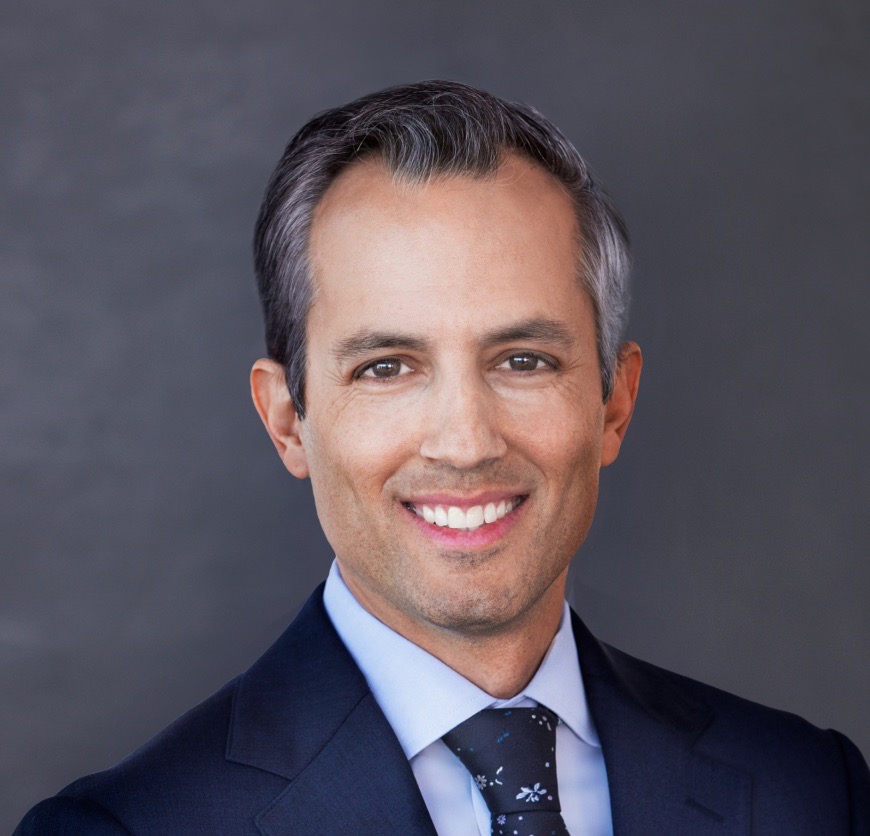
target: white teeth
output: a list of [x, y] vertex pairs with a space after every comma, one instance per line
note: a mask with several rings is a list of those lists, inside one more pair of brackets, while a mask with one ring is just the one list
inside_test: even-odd
[[485, 524], [490, 524], [504, 517], [516, 507], [515, 501], [511, 500], [507, 501], [501, 500], [498, 504], [492, 503], [474, 506], [466, 510], [456, 506], [447, 506], [437, 505], [433, 508], [427, 505], [413, 506], [416, 513], [429, 523], [443, 527], [447, 526], [453, 529], [474, 530]]
[[479, 505], [471, 508], [466, 512], [466, 527], [471, 528], [476, 528], [483, 525], [485, 516], [483, 507]]

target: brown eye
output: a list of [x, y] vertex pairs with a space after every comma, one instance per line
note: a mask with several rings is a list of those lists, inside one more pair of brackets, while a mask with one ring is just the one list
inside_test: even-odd
[[538, 369], [538, 365], [541, 361], [540, 357], [530, 354], [516, 354], [509, 357], [507, 361], [511, 370], [518, 371], [534, 371]]
[[363, 369], [361, 376], [371, 378], [384, 379], [396, 377], [400, 375], [404, 364], [397, 358], [384, 358], [373, 362]]

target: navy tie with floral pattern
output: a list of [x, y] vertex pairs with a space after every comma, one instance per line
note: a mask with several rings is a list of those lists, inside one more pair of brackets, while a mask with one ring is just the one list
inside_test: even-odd
[[564, 836], [569, 833], [562, 817], [557, 788], [555, 752], [557, 717], [543, 706], [532, 708], [486, 709], [473, 716], [442, 737], [444, 741], [472, 775], [491, 813], [491, 836]]

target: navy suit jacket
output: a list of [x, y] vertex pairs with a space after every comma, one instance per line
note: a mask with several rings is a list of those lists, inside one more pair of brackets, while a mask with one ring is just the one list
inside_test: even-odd
[[[407, 759], [360, 672], [333, 628], [323, 606], [321, 586], [283, 635], [253, 666], [112, 769], [79, 780], [29, 811], [15, 836], [81, 834], [279, 834], [286, 836], [358, 834], [436, 835]], [[596, 640], [575, 615], [573, 623], [588, 703], [604, 749], [615, 836], [662, 834], [702, 836], [870, 834], [870, 772], [856, 747], [838, 732], [821, 730], [793, 715], [768, 709], [637, 660]]]

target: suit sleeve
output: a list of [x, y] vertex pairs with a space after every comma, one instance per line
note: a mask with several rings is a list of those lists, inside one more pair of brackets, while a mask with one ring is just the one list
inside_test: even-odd
[[92, 800], [57, 796], [41, 802], [30, 810], [15, 830], [13, 836], [86, 836], [130, 836], [130, 832], [104, 808]]
[[867, 764], [856, 746], [846, 737], [838, 732], [832, 731], [838, 742], [843, 756], [849, 793], [851, 825], [850, 832], [851, 836], [865, 836], [870, 833], [870, 771]]

